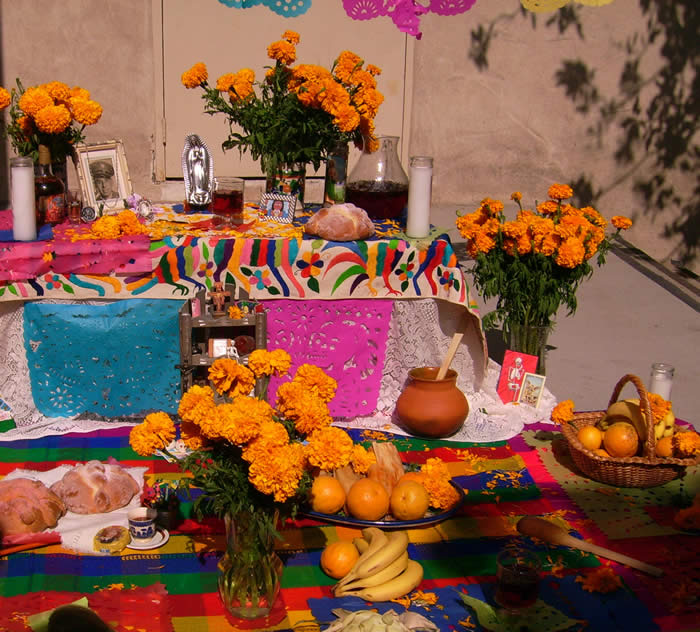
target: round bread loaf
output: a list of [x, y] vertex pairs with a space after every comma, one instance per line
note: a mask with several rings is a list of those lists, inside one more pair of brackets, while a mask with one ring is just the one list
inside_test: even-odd
[[40, 532], [46, 529], [55, 527], [59, 518], [65, 514], [66, 507], [63, 501], [41, 482], [23, 478], [0, 481], [0, 536], [34, 533]]
[[134, 478], [119, 465], [111, 463], [104, 464], [97, 460], [93, 460], [81, 465], [77, 465], [66, 473], [61, 480], [51, 485], [51, 490], [62, 499], [70, 511], [80, 514], [106, 513], [125, 506], [141, 488]]
[[307, 234], [315, 235], [330, 241], [350, 241], [368, 238], [374, 235], [375, 229], [372, 221], [364, 210], [349, 203], [345, 203], [323, 208], [316, 212], [305, 225], [305, 230]]

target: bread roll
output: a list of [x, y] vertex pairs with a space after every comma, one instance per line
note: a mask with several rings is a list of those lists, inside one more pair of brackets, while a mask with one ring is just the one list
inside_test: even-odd
[[75, 467], [67, 472], [62, 479], [51, 486], [51, 491], [55, 492], [64, 502], [69, 510], [81, 514], [106, 513], [126, 506], [141, 487], [119, 464], [104, 464], [96, 459]]
[[61, 499], [41, 482], [23, 478], [17, 478], [9, 480], [0, 481], [0, 536], [14, 535], [40, 532], [46, 529], [55, 527], [59, 518], [65, 514], [67, 508]]
[[305, 230], [307, 234], [315, 235], [330, 241], [349, 241], [368, 238], [374, 235], [375, 229], [372, 221], [364, 210], [349, 203], [333, 205], [329, 207], [321, 209], [314, 214], [305, 225]]

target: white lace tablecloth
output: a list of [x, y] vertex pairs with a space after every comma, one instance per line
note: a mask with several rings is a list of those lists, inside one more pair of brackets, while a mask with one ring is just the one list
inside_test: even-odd
[[[393, 415], [396, 401], [402, 391], [409, 369], [422, 366], [439, 366], [465, 313], [463, 306], [435, 299], [394, 300], [379, 395], [375, 412], [372, 416], [336, 419], [338, 425], [373, 429], [408, 434], [398, 426]], [[44, 417], [34, 405], [23, 337], [23, 302], [0, 302], [0, 329], [3, 333], [0, 343], [0, 397], [11, 407], [17, 428], [0, 435], [0, 441], [72, 432], [84, 432], [138, 423], [141, 417], [107, 418], [86, 414], [69, 417]], [[525, 424], [548, 420], [556, 399], [546, 388], [537, 409], [524, 405], [503, 404], [495, 391], [501, 366], [489, 359], [486, 374], [483, 376], [484, 354], [480, 336], [468, 331], [450, 366], [458, 372], [457, 385], [467, 397], [470, 407], [469, 416], [461, 430], [449, 439], [456, 441], [483, 442], [503, 440], [518, 434]]]

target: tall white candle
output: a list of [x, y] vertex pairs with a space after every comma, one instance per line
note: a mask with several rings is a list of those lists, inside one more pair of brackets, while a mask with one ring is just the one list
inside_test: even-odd
[[647, 390], [651, 393], [656, 393], [669, 402], [671, 397], [671, 391], [675, 369], [672, 365], [665, 363], [652, 363], [649, 385]]
[[37, 234], [35, 207], [34, 172], [32, 159], [28, 157], [13, 157], [11, 161], [11, 198], [13, 222], [13, 236], [15, 240], [27, 241], [36, 240]]
[[430, 215], [432, 184], [433, 158], [426, 156], [415, 156], [410, 158], [409, 181], [409, 190], [407, 212], [407, 222], [406, 233], [409, 237], [420, 238], [428, 236], [430, 229]]

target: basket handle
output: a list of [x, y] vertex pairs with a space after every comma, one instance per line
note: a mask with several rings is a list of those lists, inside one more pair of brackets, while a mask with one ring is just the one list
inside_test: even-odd
[[617, 401], [623, 387], [629, 382], [634, 385], [639, 395], [640, 401], [640, 407], [647, 425], [647, 435], [643, 449], [643, 455], [648, 458], [655, 457], [655, 442], [654, 422], [647, 391], [640, 378], [632, 374], [627, 374], [618, 381], [614, 389], [611, 397], [609, 401], [608, 407]]

